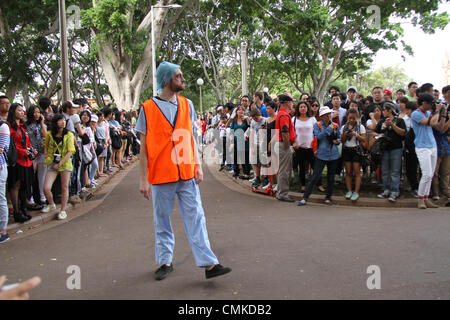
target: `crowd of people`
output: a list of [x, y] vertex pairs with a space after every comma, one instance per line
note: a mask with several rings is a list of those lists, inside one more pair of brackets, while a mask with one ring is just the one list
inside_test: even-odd
[[[382, 192], [376, 196], [394, 203], [402, 193], [409, 193], [418, 199], [418, 208], [425, 209], [438, 207], [437, 202], [442, 197], [450, 198], [449, 184], [450, 168], [449, 121], [450, 86], [445, 87], [439, 92], [429, 82], [420, 86], [415, 82], [410, 82], [407, 90], [399, 89], [395, 93], [377, 86], [373, 89], [371, 95], [366, 97], [358, 92], [356, 86], [349, 87], [346, 93], [341, 93], [338, 87], [332, 86], [329, 91], [330, 100], [323, 104], [315, 97], [304, 92], [297, 102], [288, 94], [270, 97], [266, 92], [257, 92], [252, 96], [243, 96], [237, 105], [230, 103], [217, 107], [215, 116], [212, 112], [200, 116], [197, 125], [203, 143], [213, 143], [221, 156], [220, 171], [227, 170], [236, 178], [251, 180], [253, 188], [273, 188], [279, 201], [295, 202], [288, 194], [290, 184], [299, 184], [303, 196], [298, 205], [305, 206], [315, 186], [325, 194], [325, 203], [331, 206], [335, 182], [345, 182], [347, 200], [355, 201], [359, 199], [363, 178], [382, 186]], [[326, 165], [327, 169], [326, 189], [321, 177]], [[409, 188], [401, 188], [402, 175], [408, 183]]]
[[67, 218], [66, 208], [68, 203], [76, 204], [81, 202], [84, 195], [96, 188], [99, 178], [112, 174], [112, 167], [124, 169], [123, 165], [133, 159], [139, 152], [140, 146], [139, 135], [134, 128], [138, 115], [136, 111], [128, 112], [114, 108], [108, 108], [97, 110], [91, 107], [86, 99], [79, 99], [62, 103], [60, 107], [55, 106], [49, 98], [44, 97], [40, 98], [37, 105], [32, 105], [27, 109], [20, 103], [11, 103], [7, 96], [0, 96], [0, 243], [8, 240], [7, 226], [9, 217], [8, 196], [12, 206], [14, 222], [22, 223], [31, 220], [30, 210], [38, 210], [44, 213], [56, 210], [56, 202], [60, 201], [57, 218], [62, 220]]

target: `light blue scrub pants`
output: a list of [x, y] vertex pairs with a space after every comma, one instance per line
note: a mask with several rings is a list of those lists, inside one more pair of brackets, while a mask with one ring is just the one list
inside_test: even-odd
[[206, 221], [202, 205], [199, 188], [194, 179], [186, 181], [181, 181], [158, 185], [152, 185], [152, 194], [155, 234], [155, 253], [157, 264], [169, 264], [172, 262], [175, 240], [170, 220], [170, 216], [174, 208], [175, 198], [177, 194], [180, 205], [181, 214], [188, 240], [198, 267], [204, 267], [218, 264], [218, 259], [211, 250], [206, 227]]

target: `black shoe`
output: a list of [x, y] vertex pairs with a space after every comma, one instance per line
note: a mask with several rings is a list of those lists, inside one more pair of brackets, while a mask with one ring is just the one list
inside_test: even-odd
[[18, 213], [14, 213], [14, 221], [17, 223], [23, 223], [29, 220], [31, 220], [26, 216], [25, 216], [20, 212]]
[[210, 270], [205, 270], [205, 275], [207, 279], [208, 279], [226, 274], [232, 271], [232, 269], [228, 267], [223, 267], [222, 265], [218, 264], [217, 264]]
[[36, 204], [32, 205], [27, 205], [27, 209], [30, 210], [35, 211], [43, 209], [44, 206], [40, 204]]
[[225, 168], [226, 167], [222, 165], [220, 169], [219, 168], [219, 172], [223, 171]]
[[155, 273], [155, 279], [158, 280], [162, 280], [166, 278], [169, 273], [173, 271], [173, 265], [171, 262], [170, 266], [165, 265], [165, 264], [160, 267]]
[[29, 213], [28, 215], [27, 209], [23, 208], [19, 210], [19, 213], [24, 214], [22, 215], [28, 218], [28, 220], [32, 219], [32, 217]]

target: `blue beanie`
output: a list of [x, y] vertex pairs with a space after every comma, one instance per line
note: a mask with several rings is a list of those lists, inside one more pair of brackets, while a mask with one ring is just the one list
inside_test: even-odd
[[157, 86], [157, 94], [161, 94], [163, 88], [170, 82], [174, 75], [177, 70], [181, 68], [180, 66], [172, 63], [167, 62], [163, 61], [158, 67], [156, 72]]

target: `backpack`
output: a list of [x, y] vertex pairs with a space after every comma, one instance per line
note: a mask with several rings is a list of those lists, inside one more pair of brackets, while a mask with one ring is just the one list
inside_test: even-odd
[[[316, 156], [316, 155], [318, 147], [318, 140], [315, 136], [311, 143], [311, 147], [313, 150], [315, 158]], [[317, 124], [320, 131], [322, 131], [322, 125], [320, 121], [318, 121]], [[334, 130], [337, 130], [338, 125], [336, 125], [338, 124], [333, 122], [332, 121]]]
[[[18, 154], [16, 146], [14, 142], [14, 140], [11, 134], [10, 135], [10, 142], [9, 147], [7, 153], [4, 153], [6, 160], [7, 166], [14, 167], [18, 158]], [[8, 124], [4, 121], [0, 121], [0, 126], [4, 125], [2, 124]]]
[[116, 150], [120, 150], [122, 146], [122, 138], [120, 134], [112, 128], [110, 130], [111, 144], [112, 148]]

